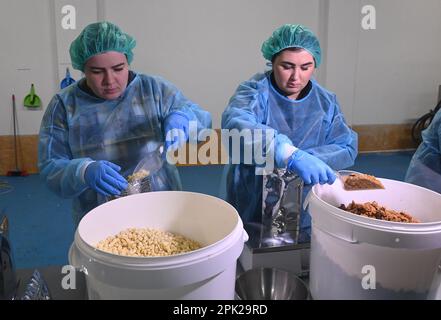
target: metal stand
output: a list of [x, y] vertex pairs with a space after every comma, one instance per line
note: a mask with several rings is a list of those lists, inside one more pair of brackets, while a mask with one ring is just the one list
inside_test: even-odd
[[309, 273], [309, 259], [310, 247], [309, 236], [305, 237], [304, 231], [300, 231], [300, 217], [302, 210], [303, 181], [295, 174], [284, 169], [277, 169], [262, 177], [263, 186], [262, 195], [262, 219], [261, 223], [247, 223], [244, 227], [250, 238], [245, 245], [239, 260], [242, 266], [245, 271], [255, 268], [274, 268], [283, 269], [291, 272], [298, 276], [307, 276]]
[[264, 267], [284, 269], [302, 277], [309, 275], [309, 265], [310, 243], [279, 245], [263, 247], [261, 241], [260, 226], [249, 224], [244, 226], [249, 236], [249, 241], [246, 242], [239, 260], [243, 269], [246, 271], [255, 268]]

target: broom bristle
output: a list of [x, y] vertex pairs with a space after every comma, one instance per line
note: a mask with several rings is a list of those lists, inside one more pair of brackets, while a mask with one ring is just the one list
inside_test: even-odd
[[28, 176], [28, 173], [26, 171], [16, 170], [12, 170], [7, 172], [7, 176]]

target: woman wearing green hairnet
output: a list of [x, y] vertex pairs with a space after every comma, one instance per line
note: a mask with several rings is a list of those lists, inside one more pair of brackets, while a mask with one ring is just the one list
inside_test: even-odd
[[[321, 51], [318, 39], [310, 29], [300, 25], [286, 24], [277, 29], [263, 44], [261, 49], [265, 59], [271, 61], [272, 70], [256, 75], [239, 85], [222, 116], [222, 128], [231, 129], [252, 129], [273, 130], [274, 134], [271, 142], [274, 147], [275, 168], [285, 168], [298, 174], [305, 181], [304, 195], [309, 191], [311, 186], [317, 183], [323, 184], [327, 183], [332, 184], [336, 177], [333, 170], [343, 169], [352, 165], [357, 153], [357, 135], [347, 125], [335, 95], [322, 87], [313, 79], [314, 70], [321, 64]], [[262, 175], [256, 175], [254, 163], [230, 164], [227, 176], [227, 199], [238, 211], [244, 222], [261, 222], [262, 212]], [[308, 241], [310, 236], [310, 215], [303, 211], [300, 218], [301, 232], [299, 241]], [[258, 147], [260, 141], [244, 141]]]
[[[104, 197], [119, 195], [127, 186], [126, 176], [132, 174], [137, 164], [148, 155], [153, 153], [165, 146], [165, 153], [171, 147], [173, 151], [188, 140], [189, 121], [196, 121], [198, 130], [212, 126], [210, 114], [188, 99], [173, 85], [162, 78], [137, 73], [128, 69], [133, 59], [132, 51], [136, 44], [135, 40], [114, 24], [107, 22], [99, 22], [88, 25], [72, 43], [70, 47], [70, 54], [73, 67], [85, 73], [85, 78], [63, 89], [52, 98], [44, 115], [40, 130], [39, 153], [39, 167], [41, 176], [52, 190], [61, 196], [73, 198], [74, 218], [77, 225], [84, 215], [99, 204]], [[155, 190], [179, 190], [181, 187], [177, 169], [163, 160], [162, 165], [152, 178]]]

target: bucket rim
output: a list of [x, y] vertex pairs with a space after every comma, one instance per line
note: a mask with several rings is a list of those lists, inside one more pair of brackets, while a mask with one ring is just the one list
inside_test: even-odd
[[[236, 262], [244, 245], [242, 235], [238, 232], [236, 237], [231, 240], [217, 251], [203, 254], [197, 254], [184, 261], [180, 260], [174, 256], [170, 256], [172, 263], [155, 264], [143, 263], [140, 262], [131, 264], [125, 263], [124, 256], [116, 256], [118, 259], [103, 259], [104, 255], [100, 254], [93, 254], [87, 244], [74, 240], [69, 249], [69, 262], [72, 266], [86, 275], [86, 282], [94, 284], [98, 281], [122, 288], [146, 289], [150, 290], [180, 287], [194, 284], [209, 279], [223, 272], [229, 267], [236, 266]], [[146, 278], [146, 271], [151, 276]]]
[[[331, 214], [338, 219], [359, 226], [377, 230], [394, 232], [395, 233], [424, 233], [441, 232], [441, 220], [437, 221], [429, 222], [411, 223], [390, 221], [377, 219], [351, 213], [330, 204], [319, 197], [316, 191], [318, 187], [316, 184], [312, 188], [308, 197], [309, 199], [305, 202], [314, 201], [322, 207], [327, 209], [327, 212]], [[417, 188], [433, 193], [438, 196], [441, 196], [441, 195], [433, 191], [416, 185], [411, 186]], [[383, 181], [393, 181], [394, 183], [407, 184], [404, 182], [390, 179], [378, 178]]]
[[[241, 238], [245, 241], [248, 237], [244, 228], [243, 223], [236, 209], [230, 204], [224, 200], [217, 197], [197, 192], [181, 191], [156, 191], [148, 194], [159, 197], [163, 194], [177, 194], [181, 195], [190, 194], [200, 197], [208, 198], [217, 202], [230, 209], [234, 213], [235, 225], [227, 235], [220, 239], [210, 244], [204, 246], [198, 249], [187, 252], [165, 256], [125, 256], [107, 252], [97, 248], [82, 237], [80, 232], [82, 223], [85, 223], [83, 218], [80, 222], [78, 227], [75, 232], [73, 244], [81, 251], [97, 261], [109, 265], [131, 267], [135, 268], [144, 267], [147, 265], [153, 269], [158, 268], [173, 267], [179, 265], [184, 265], [202, 259], [207, 255], [207, 251], [215, 251], [211, 255], [215, 255], [219, 252], [226, 250]], [[130, 197], [142, 196], [139, 194], [135, 194], [112, 201], [118, 201]], [[105, 206], [112, 202], [108, 202], [103, 204]]]
[[129, 268], [149, 267], [149, 269], [164, 269], [168, 267], [175, 267], [181, 265], [191, 264], [196, 261], [206, 259], [207, 253], [206, 251], [216, 250], [215, 252], [208, 255], [213, 256], [221, 253], [235, 244], [245, 231], [239, 232], [241, 228], [243, 228], [241, 220], [230, 233], [225, 237], [207, 246], [187, 252], [166, 256], [127, 256], [115, 254], [98, 249], [88, 243], [82, 239], [78, 232], [75, 232], [74, 241], [72, 245], [76, 245], [77, 248], [95, 261], [111, 266], [123, 266]]

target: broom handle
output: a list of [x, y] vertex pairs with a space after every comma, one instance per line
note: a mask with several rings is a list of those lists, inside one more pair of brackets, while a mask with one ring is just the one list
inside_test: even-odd
[[15, 169], [18, 170], [18, 159], [17, 144], [16, 125], [16, 109], [15, 96], [13, 93], [12, 97], [13, 105], [13, 122], [14, 138], [14, 142], [15, 160]]

